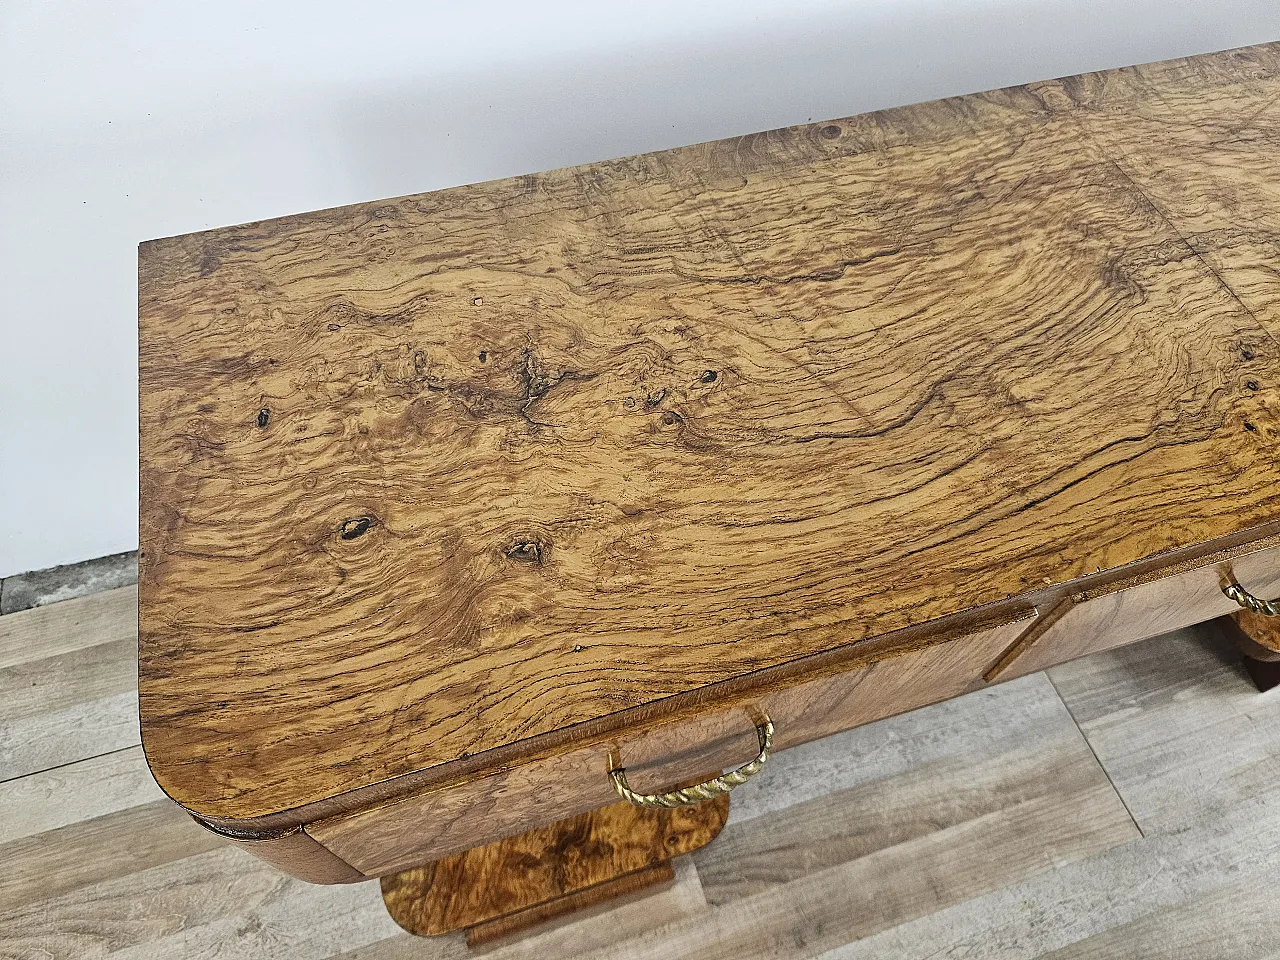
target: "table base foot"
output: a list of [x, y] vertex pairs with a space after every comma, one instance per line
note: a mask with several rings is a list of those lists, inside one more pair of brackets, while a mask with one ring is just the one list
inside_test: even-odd
[[1262, 693], [1280, 685], [1280, 618], [1269, 618], [1246, 610], [1216, 620], [1225, 635], [1231, 638], [1242, 655], [1245, 670]]
[[728, 814], [729, 796], [725, 795], [695, 806], [654, 810], [620, 802], [380, 879], [384, 902], [392, 918], [409, 933], [427, 936], [467, 929], [469, 945], [494, 940], [551, 918], [629, 894], [672, 879], [671, 859], [702, 847], [719, 833]]

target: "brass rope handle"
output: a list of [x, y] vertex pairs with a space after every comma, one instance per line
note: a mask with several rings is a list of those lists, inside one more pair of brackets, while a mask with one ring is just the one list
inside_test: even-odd
[[1234, 582], [1222, 588], [1225, 595], [1234, 601], [1241, 607], [1261, 615], [1271, 617], [1280, 616], [1280, 603], [1262, 600], [1254, 596], [1238, 584]]
[[774, 724], [766, 718], [755, 726], [760, 747], [758, 755], [746, 764], [726, 774], [698, 784], [668, 793], [650, 794], [640, 794], [631, 789], [627, 781], [624, 768], [615, 768], [608, 773], [618, 795], [636, 806], [650, 808], [666, 808], [693, 805], [726, 793], [750, 779], [760, 770], [771, 754]]

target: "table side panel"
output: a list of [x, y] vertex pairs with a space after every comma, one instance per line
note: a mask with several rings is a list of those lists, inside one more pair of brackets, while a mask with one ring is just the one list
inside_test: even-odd
[[264, 839], [248, 839], [229, 836], [217, 830], [212, 831], [222, 838], [289, 875], [315, 884], [341, 884], [361, 882], [370, 878], [339, 858], [335, 854], [300, 829], [283, 836]]
[[1238, 605], [1223, 594], [1222, 587], [1234, 580], [1256, 595], [1270, 600], [1280, 593], [1280, 546], [1273, 546], [1195, 567], [1187, 571], [1094, 596], [1085, 595], [997, 677], [1002, 681], [1031, 673], [1077, 658], [1206, 621], [1239, 610]]
[[[686, 724], [672, 724], [660, 732], [622, 742], [619, 747], [633, 787], [643, 792], [667, 788], [708, 767], [740, 765], [757, 750], [750, 712], [761, 708], [775, 723], [778, 750], [964, 693], [978, 686], [983, 669], [1035, 619], [1029, 618], [892, 656], [767, 694]], [[306, 832], [367, 875], [388, 874], [616, 801], [608, 776], [612, 744], [601, 743], [374, 808], [309, 824]], [[655, 756], [657, 745], [681, 751], [677, 758]]]

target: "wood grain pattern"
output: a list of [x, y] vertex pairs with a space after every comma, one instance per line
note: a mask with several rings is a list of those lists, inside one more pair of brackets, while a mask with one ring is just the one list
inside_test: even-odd
[[522, 934], [552, 919], [606, 905], [613, 906], [618, 900], [632, 898], [638, 893], [648, 894], [653, 886], [672, 883], [675, 876], [674, 868], [670, 862], [663, 862], [542, 904], [534, 906], [522, 911], [483, 922], [467, 929], [466, 940], [469, 948]]
[[0, 616], [0, 783], [138, 745], [136, 651], [137, 647], [137, 587], [127, 587]]
[[[1043, 92], [1073, 105], [1083, 136], [1113, 156], [1117, 165], [1141, 189], [1150, 209], [1176, 230], [1185, 245], [1218, 276], [1223, 287], [1273, 335], [1280, 334], [1280, 272], [1276, 268], [1280, 237], [1280, 184], [1274, 174], [1274, 159], [1280, 148], [1280, 108], [1275, 80], [1277, 44], [1266, 45], [1059, 81]], [[1205, 88], [1229, 92], [1230, 103], [1199, 95]]]
[[198, 827], [187, 814], [166, 798], [108, 812], [0, 845], [0, 856], [4, 865], [0, 881], [0, 934], [14, 935], [21, 923], [7, 915], [52, 914], [55, 926], [63, 926], [70, 919], [48, 905], [64, 896], [84, 896], [83, 891], [133, 873], [143, 873], [207, 852], [227, 849], [225, 841]]
[[551, 918], [502, 943], [469, 947], [464, 937], [453, 935], [425, 940], [403, 931], [396, 935], [340, 955], [340, 960], [459, 960], [479, 956], [505, 960], [593, 956], [598, 950], [606, 955], [621, 942], [668, 923], [705, 912], [706, 906], [691, 858], [683, 857], [671, 863], [675, 882], [655, 885], [629, 896], [616, 897], [607, 903], [564, 916]]
[[[882, 849], [846, 859], [831, 855], [820, 839], [827, 830], [814, 820], [807, 836], [818, 842], [764, 863], [753, 858], [747, 885], [756, 889], [714, 906], [710, 913], [665, 926], [633, 939], [614, 953], [632, 960], [666, 960], [674, 956], [729, 960], [750, 957], [812, 958], [911, 918], [936, 912], [1070, 861], [1084, 859], [1136, 841], [1137, 831], [1096, 766], [1085, 788], [1078, 766], [1062, 781], [1063, 789], [1040, 792], [1027, 800], [1000, 805], [988, 814], [925, 830], [914, 838], [888, 842]], [[768, 844], [771, 831], [766, 817], [752, 824], [759, 843]], [[717, 843], [706, 847], [707, 859], [714, 855]], [[718, 893], [710, 889], [708, 899], [713, 905]], [[900, 956], [889, 950], [880, 957]], [[1088, 750], [1078, 740], [1076, 750]]]
[[[138, 744], [136, 639], [113, 629], [115, 617], [106, 617], [103, 642], [78, 647], [66, 643], [33, 645], [30, 653], [50, 653], [46, 656], [9, 653], [10, 665], [0, 669], [0, 782]], [[2, 618], [26, 616], [26, 611]]]
[[[1175, 835], [1199, 821], [1211, 821], [1225, 811], [1242, 809], [1253, 799], [1273, 794], [1278, 782], [1274, 773], [1280, 765], [1280, 742], [1274, 734], [1280, 721], [1280, 698], [1260, 697], [1245, 675], [1230, 642], [1216, 628], [1216, 622], [1055, 667], [1048, 673], [1144, 832]], [[1253, 850], [1241, 850], [1241, 856], [1253, 856]], [[1280, 830], [1268, 827], [1280, 839]]]
[[416, 868], [382, 877], [381, 886], [388, 910], [399, 925], [418, 935], [438, 935], [525, 911], [659, 865], [706, 845], [720, 833], [729, 812], [729, 796], [724, 795], [696, 806], [661, 810], [640, 809], [622, 801]]
[[[1110, 843], [1132, 842], [1141, 835], [1117, 798], [1104, 788], [1105, 775], [1068, 722], [1057, 726], [1046, 748], [1037, 752], [1011, 747], [983, 764], [972, 753], [892, 778], [832, 792], [727, 831], [715, 845], [694, 857], [707, 902], [722, 907], [747, 897], [762, 898], [810, 875], [867, 857], [901, 855], [903, 846], [928, 843], [947, 831], [964, 832], [978, 822], [997, 820], [1020, 807], [1037, 807], [1045, 802], [1046, 783], [1052, 780], [1054, 793], [1090, 805], [1098, 817], [1098, 838]], [[985, 858], [962, 868], [974, 872], [1001, 867]], [[1072, 839], [1083, 840], [1090, 831], [1086, 829]], [[896, 895], [886, 890], [882, 894], [891, 900]]]
[[308, 824], [305, 830], [353, 866], [372, 876], [384, 874], [611, 803], [616, 797], [607, 775], [616, 755], [635, 789], [652, 793], [688, 783], [692, 771], [741, 765], [759, 749], [752, 716], [762, 712], [775, 722], [775, 750], [780, 750], [959, 694], [980, 684], [981, 671], [1029, 621], [1017, 621], [991, 630], [868, 663], [743, 702], [732, 709], [703, 715], [654, 735], [631, 736], [615, 747], [607, 742], [527, 763], [448, 788], [434, 788], [395, 802]]
[[[1255, 693], [1227, 642], [1205, 627], [1182, 631], [1074, 661], [1048, 673], [1145, 836], [1082, 862], [968, 900], [943, 912], [908, 921], [838, 951], [842, 960], [936, 960], [941, 957], [1023, 960], [1045, 957], [1205, 957], [1249, 960], [1270, 956], [1265, 950], [1249, 951], [1249, 936], [1226, 935], [1213, 946], [1202, 939], [1209, 930], [1253, 932], [1255, 944], [1265, 945], [1266, 932], [1248, 927], [1257, 915], [1254, 904], [1231, 889], [1269, 890], [1280, 861], [1280, 795], [1275, 774], [1280, 748], [1275, 732], [1280, 716], [1280, 700]], [[1204, 915], [1212, 907], [1218, 923]]]
[[26, 662], [48, 658], [115, 641], [137, 642], [138, 589], [135, 585], [61, 602], [56, 602], [0, 617], [0, 669]]
[[29, 836], [45, 833], [76, 822], [93, 819], [126, 808], [165, 799], [149, 774], [140, 746], [136, 746], [0, 783], [0, 845]]
[[675, 709], [710, 686], [893, 631], [1255, 528], [1280, 516], [1278, 300], [1272, 296], [1280, 203], [1274, 184], [1280, 45], [989, 93], [587, 166], [151, 242], [140, 248], [142, 718], [148, 758], [166, 791], [205, 816], [255, 819], [502, 748], [537, 751], [540, 737], [644, 705]]
[[1280, 619], [1261, 615], [1248, 610], [1238, 610], [1230, 615], [1229, 619], [1243, 635], [1249, 639], [1258, 649], [1251, 650], [1252, 655], [1266, 659], [1268, 654], [1280, 656]]
[[1230, 638], [1241, 655], [1244, 668], [1260, 692], [1266, 692], [1280, 685], [1280, 626], [1271, 618], [1245, 610], [1240, 610], [1230, 616], [1219, 618], [1215, 622], [1221, 632]]
[[1280, 956], [1280, 930], [1274, 920], [1273, 904], [1258, 892], [1280, 883], [1280, 868], [1272, 866], [1265, 869], [1249, 871], [1245, 877], [1201, 896], [1174, 903], [1039, 956], [1038, 960], [1245, 960], [1277, 960]]
[[1147, 580], [1119, 589], [1112, 588], [1084, 593], [1018, 656], [997, 677], [1006, 679], [1039, 671], [1077, 658], [1220, 617], [1238, 609], [1238, 605], [1223, 594], [1223, 587], [1235, 581], [1265, 597], [1280, 595], [1280, 544], [1153, 580]]
[[264, 839], [245, 839], [227, 836], [211, 829], [216, 835], [289, 875], [316, 884], [341, 884], [354, 883], [370, 879], [299, 829], [281, 836]]
[[386, 914], [375, 885], [316, 885], [295, 879], [187, 823], [214, 842], [217, 849], [145, 869], [115, 868], [102, 881], [13, 910], [0, 908], [0, 949], [7, 960], [78, 960], [104, 956], [256, 958], [268, 956], [275, 960], [310, 960], [393, 935], [398, 930]]
[[[1255, 892], [1274, 888], [1280, 859], [1280, 795], [1275, 774], [1280, 757], [1280, 699], [1256, 695], [1227, 642], [1206, 626], [1103, 653], [1036, 675], [780, 752], [753, 781], [734, 792], [730, 823], [715, 842], [676, 863], [676, 883], [629, 901], [554, 920], [483, 951], [492, 960], [602, 960], [607, 957], [683, 956], [744, 925], [755, 939], [736, 942], [736, 960], [764, 957], [923, 960], [944, 956], [1031, 960], [1059, 948], [1067, 956], [1263, 958], [1272, 947]], [[33, 803], [1, 806], [15, 839], [0, 845], [0, 957], [76, 960], [108, 954], [140, 960], [217, 956], [220, 960], [462, 960], [470, 955], [461, 934], [425, 940], [405, 934], [388, 918], [376, 883], [322, 887], [291, 880], [202, 829], [168, 799], [145, 801], [144, 768], [85, 760], [55, 773], [63, 782], [47, 812]], [[1140, 840], [1101, 771], [1088, 777], [1091, 754], [1072, 722], [1072, 713], [1144, 830]], [[53, 782], [38, 773], [29, 789], [12, 780], [10, 797], [36, 797]]]

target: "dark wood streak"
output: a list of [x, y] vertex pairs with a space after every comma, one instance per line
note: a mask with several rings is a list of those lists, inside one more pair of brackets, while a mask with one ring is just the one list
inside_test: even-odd
[[169, 795], [209, 820], [282, 827], [363, 797], [459, 778], [632, 723], [653, 723], [806, 671], [806, 658], [856, 659], [864, 645], [906, 643], [973, 611], [1056, 600], [1092, 578], [1251, 541], [1280, 516], [1279, 409], [1280, 183], [1280, 46], [1264, 47], [1005, 90], [519, 178], [153, 241], [140, 248], [141, 540], [140, 698], [147, 758]]

